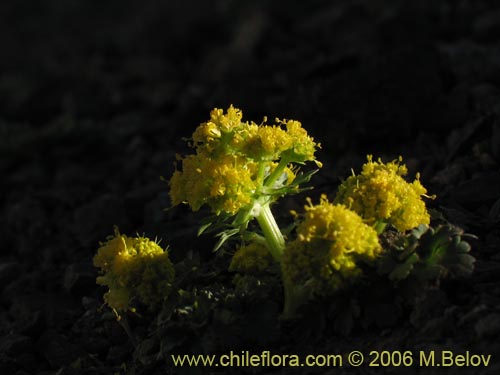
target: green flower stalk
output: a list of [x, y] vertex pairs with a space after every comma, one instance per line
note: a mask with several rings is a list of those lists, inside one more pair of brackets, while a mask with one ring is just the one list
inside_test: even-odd
[[106, 242], [100, 244], [98, 251], [93, 260], [94, 266], [100, 269], [101, 275], [97, 277], [97, 284], [106, 286], [110, 289], [104, 295], [104, 300], [115, 312], [119, 318], [121, 312], [135, 311], [137, 302], [143, 304], [152, 309], [159, 304], [169, 295], [175, 275], [174, 269], [168, 255], [168, 251], [163, 249], [155, 242], [143, 237], [128, 237], [119, 233], [115, 227], [115, 235], [108, 237]]
[[399, 231], [405, 231], [415, 228], [421, 224], [429, 224], [431, 218], [421, 197], [434, 198], [426, 195], [427, 191], [420, 182], [418, 173], [413, 182], [409, 183], [403, 177], [408, 173], [405, 164], [400, 164], [402, 159], [385, 164], [379, 160], [374, 162], [369, 154], [368, 162], [364, 164], [359, 175], [354, 174], [346, 179], [340, 186], [334, 202], [343, 204], [359, 214], [369, 224], [377, 228], [380, 233], [384, 229], [386, 224], [391, 224]]
[[270, 210], [270, 205], [282, 196], [300, 191], [299, 185], [308, 181], [312, 173], [300, 174], [294, 165], [312, 161], [321, 166], [314, 155], [319, 145], [307, 133], [298, 121], [276, 119], [275, 125], [266, 125], [266, 119], [260, 124], [242, 121], [242, 112], [231, 105], [226, 112], [217, 108], [211, 111], [209, 120], [199, 125], [193, 134], [191, 146], [195, 153], [179, 158], [180, 167], [173, 174], [170, 180], [170, 195], [173, 205], [186, 203], [195, 211], [206, 204], [216, 216], [224, 219], [233, 218], [230, 226], [238, 231], [231, 230], [231, 234], [238, 232], [243, 233], [251, 220], [256, 219], [265, 238], [268, 250], [276, 260], [280, 261], [285, 244], [283, 236]]

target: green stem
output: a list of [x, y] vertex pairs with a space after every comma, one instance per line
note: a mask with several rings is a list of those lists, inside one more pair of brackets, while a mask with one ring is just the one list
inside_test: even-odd
[[265, 186], [269, 187], [273, 187], [273, 186], [276, 181], [282, 174], [284, 170], [288, 164], [288, 160], [282, 158], [279, 163], [278, 165], [266, 180], [265, 182]]
[[282, 255], [285, 247], [285, 243], [284, 238], [270, 209], [269, 203], [264, 203], [261, 207], [259, 214], [256, 218], [261, 228], [267, 243], [269, 249], [272, 255], [277, 262], [281, 262]]
[[[265, 202], [260, 208], [260, 211], [256, 218], [262, 230], [268, 248], [274, 259], [281, 264], [282, 257], [285, 247], [285, 240], [279, 228], [271, 211], [269, 202]], [[305, 289], [296, 289], [291, 281], [282, 275], [283, 286], [284, 290], [284, 304], [283, 319], [294, 319], [297, 308], [302, 304], [305, 297]]]
[[266, 167], [268, 163], [264, 162], [265, 161], [260, 161], [257, 174], [257, 181], [259, 185], [263, 185], [263, 181], [264, 181]]

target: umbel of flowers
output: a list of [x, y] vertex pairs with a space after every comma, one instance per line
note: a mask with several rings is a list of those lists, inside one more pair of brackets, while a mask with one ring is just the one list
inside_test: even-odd
[[215, 215], [235, 218], [231, 225], [244, 231], [249, 221], [255, 218], [260, 226], [270, 252], [278, 262], [281, 258], [284, 246], [284, 239], [270, 211], [270, 204], [282, 195], [299, 192], [299, 183], [305, 182], [308, 177], [297, 175], [297, 165], [309, 161], [314, 161], [320, 166], [315, 157], [315, 152], [319, 145], [307, 133], [298, 121], [276, 119], [274, 126], [266, 124], [266, 118], [260, 125], [253, 122], [242, 121], [242, 112], [230, 105], [226, 113], [221, 109], [212, 109], [209, 120], [199, 125], [192, 136], [192, 146], [194, 153], [183, 157], [179, 156], [180, 168], [174, 172], [170, 180], [170, 195], [173, 205], [186, 203], [195, 211], [204, 205], [209, 206]]
[[355, 212], [340, 204], [333, 204], [329, 202], [326, 196], [322, 196], [319, 204], [315, 205], [309, 200], [305, 209], [304, 218], [297, 228], [297, 238], [286, 246], [282, 264], [284, 276], [294, 284], [304, 284], [308, 281], [315, 293], [323, 295], [331, 293], [341, 288], [345, 281], [350, 282], [360, 273], [358, 262], [372, 262], [382, 251], [376, 231], [370, 226], [364, 223], [361, 217]]
[[97, 279], [97, 283], [109, 287], [109, 291], [104, 294], [104, 300], [118, 315], [129, 310], [134, 311], [137, 305], [141, 304], [151, 308], [157, 306], [169, 295], [175, 275], [174, 269], [168, 255], [168, 251], [161, 248], [156, 242], [144, 237], [128, 237], [122, 234], [121, 235], [116, 227], [114, 236], [108, 237], [107, 241], [101, 244], [93, 260], [95, 266], [100, 269], [101, 274]]
[[405, 165], [401, 165], [402, 158], [385, 164], [380, 160], [374, 162], [370, 154], [359, 175], [354, 174], [346, 179], [341, 185], [335, 200], [336, 203], [342, 203], [363, 217], [366, 222], [371, 225], [390, 224], [400, 231], [405, 231], [416, 227], [421, 224], [429, 224], [430, 217], [422, 197], [426, 197], [427, 191], [420, 182], [418, 173], [413, 183], [408, 183], [403, 177], [408, 173]]

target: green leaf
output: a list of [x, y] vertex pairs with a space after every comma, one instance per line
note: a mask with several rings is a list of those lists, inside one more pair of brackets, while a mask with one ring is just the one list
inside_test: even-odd
[[419, 258], [416, 254], [412, 254], [405, 262], [396, 266], [389, 274], [389, 279], [393, 281], [399, 281], [404, 279], [407, 278], [413, 269], [414, 268], [414, 264], [418, 262]]
[[213, 225], [212, 221], [205, 223], [200, 226], [197, 233], [197, 236], [201, 236], [209, 227]]
[[386, 240], [388, 248], [387, 255], [379, 261], [377, 272], [381, 275], [387, 275], [390, 280], [396, 282], [414, 276], [422, 283], [434, 282], [439, 279], [464, 277], [471, 274], [474, 268], [475, 258], [469, 254], [471, 250], [470, 244], [463, 239], [468, 238], [475, 238], [475, 236], [463, 233], [462, 229], [448, 223], [439, 225], [435, 228], [425, 225], [420, 225], [401, 238], [393, 234], [383, 234], [382, 238]]
[[378, 234], [380, 235], [384, 231], [387, 226], [387, 223], [382, 221], [383, 220], [377, 220], [373, 225], [373, 227], [377, 233]]
[[291, 183], [289, 184], [277, 187], [273, 186], [274, 187], [264, 187], [262, 191], [264, 195], [276, 196], [280, 196], [290, 194], [295, 194], [312, 189], [312, 187], [299, 188], [300, 185], [310, 182], [311, 177], [319, 171], [319, 169], [315, 169], [310, 171], [306, 173], [299, 173]]
[[428, 225], [424, 224], [420, 224], [418, 227], [414, 228], [411, 232], [411, 236], [417, 239], [420, 239], [422, 235], [426, 233], [430, 228]]
[[229, 229], [222, 232], [216, 235], [218, 236], [215, 237], [220, 237], [213, 250], [214, 252], [218, 251], [225, 242], [235, 235], [240, 232], [240, 228], [237, 228], [233, 229]]
[[201, 224], [198, 230], [197, 236], [199, 236], [205, 233], [212, 233], [216, 231], [220, 231], [221, 229], [229, 227], [228, 221], [231, 217], [231, 215], [225, 214], [221, 214], [219, 215], [212, 215], [201, 220]]

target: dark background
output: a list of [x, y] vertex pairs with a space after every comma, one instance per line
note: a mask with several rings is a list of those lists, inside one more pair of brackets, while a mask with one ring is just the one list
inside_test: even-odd
[[[0, 2], [0, 288], [0, 372], [4, 374], [56, 373], [110, 373], [131, 359], [131, 346], [115, 321], [99, 321], [102, 289], [97, 289], [91, 260], [99, 244], [117, 223], [125, 234], [141, 233], [162, 238], [172, 246], [172, 258], [182, 258], [182, 251], [193, 246], [206, 247], [210, 239], [190, 240], [196, 220], [184, 209], [162, 211], [169, 206], [168, 187], [159, 176], [171, 177], [176, 152], [186, 151], [184, 141], [215, 106], [226, 109], [231, 103], [243, 110], [245, 119], [261, 122], [262, 116], [298, 119], [323, 147], [318, 156], [325, 166], [313, 182], [321, 192], [333, 192], [340, 179], [361, 166], [367, 153], [390, 160], [402, 154], [412, 174], [420, 170], [423, 184], [438, 198], [431, 205], [441, 210], [449, 221], [480, 237], [472, 243], [477, 263], [473, 277], [437, 294], [422, 324], [404, 324], [357, 338], [366, 347], [441, 347], [497, 354], [486, 374], [500, 371], [500, 228], [500, 122], [500, 4], [494, 0], [390, 1], [375, 0], [335, 1], [137, 1], [29, 0]], [[288, 204], [302, 206], [303, 197]], [[355, 349], [348, 340], [344, 350]], [[422, 373], [438, 373], [436, 368]]]

